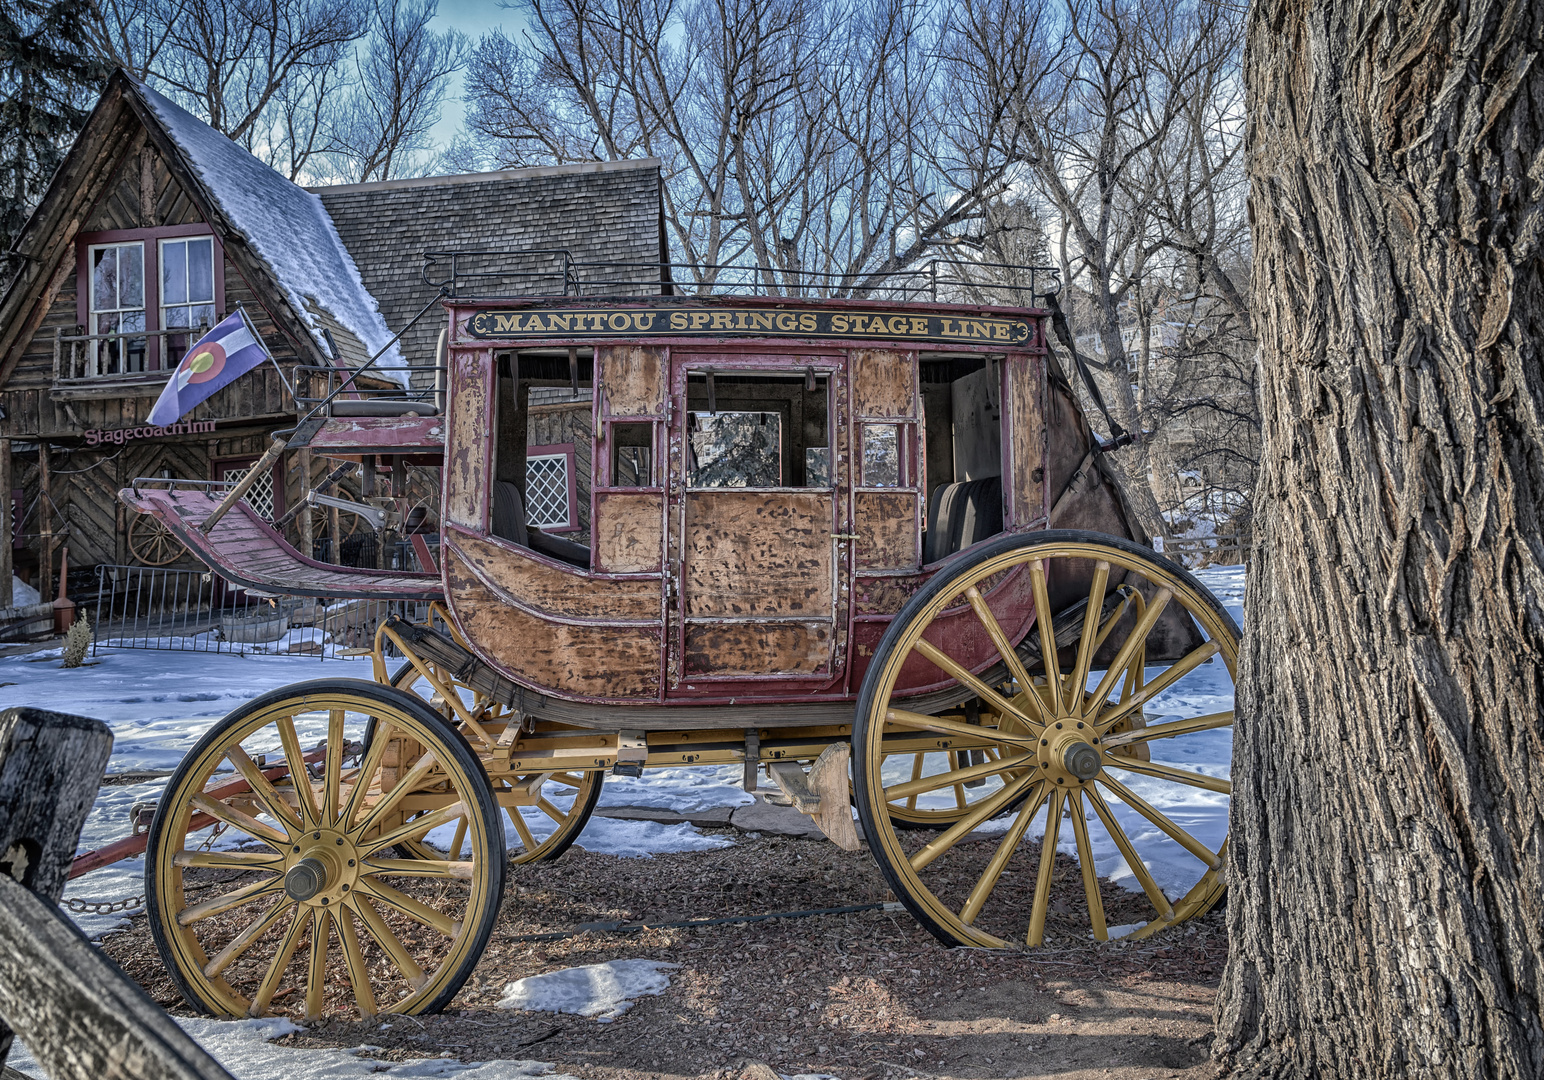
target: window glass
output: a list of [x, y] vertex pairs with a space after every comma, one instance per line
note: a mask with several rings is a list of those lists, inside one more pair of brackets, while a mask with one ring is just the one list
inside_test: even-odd
[[612, 461], [611, 482], [614, 487], [653, 487], [652, 454], [653, 429], [650, 423], [636, 424], [614, 424], [611, 429], [612, 447]]
[[573, 525], [569, 497], [569, 472], [571, 455], [565, 453], [529, 455], [526, 461], [526, 490], [527, 524], [538, 528], [565, 529]]
[[113, 335], [106, 340], [93, 342], [89, 374], [104, 375], [146, 371], [146, 339], [117, 337], [126, 332], [143, 331], [146, 327], [144, 305], [144, 252], [141, 243], [93, 246], [90, 250], [91, 281], [90, 285], [91, 333], [95, 335]]
[[828, 447], [810, 447], [805, 449], [805, 487], [829, 487], [831, 483], [830, 474], [830, 453]]
[[689, 413], [689, 485], [695, 487], [781, 487], [781, 415], [769, 412], [694, 412]]
[[863, 424], [863, 437], [862, 485], [868, 487], [896, 487], [902, 484], [900, 426], [891, 424]]
[[188, 328], [196, 332], [186, 335], [171, 335], [166, 338], [166, 367], [178, 362], [199, 333], [216, 322], [213, 281], [213, 245], [210, 236], [161, 241], [161, 303], [164, 329]]

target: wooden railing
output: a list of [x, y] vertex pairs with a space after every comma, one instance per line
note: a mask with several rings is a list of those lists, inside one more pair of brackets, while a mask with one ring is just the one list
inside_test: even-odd
[[[123, 380], [138, 382], [166, 379], [169, 367], [165, 359], [165, 338], [184, 337], [189, 346], [210, 329], [206, 324], [188, 328], [124, 331], [102, 334], [65, 334], [62, 327], [55, 330], [53, 353], [53, 382], [56, 389], [77, 386], [97, 387], [106, 382]], [[146, 342], [145, 361], [148, 366], [150, 356], [149, 339], [162, 339], [162, 362], [158, 369], [122, 370], [129, 341], [142, 341]], [[121, 370], [99, 371], [90, 369], [98, 366], [96, 358], [98, 350], [94, 344], [116, 342], [124, 343], [119, 355], [112, 363]]]
[[1192, 566], [1221, 565], [1238, 565], [1247, 562], [1249, 551], [1248, 543], [1238, 534], [1219, 534], [1208, 538], [1165, 539], [1163, 543], [1162, 554]]
[[0, 1067], [8, 1056], [15, 1029], [51, 1080], [140, 1080], [149, 1076], [171, 1080], [232, 1080], [230, 1075], [64, 916], [57, 907], [84, 820], [92, 807], [111, 750], [112, 734], [100, 721], [28, 708], [0, 711]]

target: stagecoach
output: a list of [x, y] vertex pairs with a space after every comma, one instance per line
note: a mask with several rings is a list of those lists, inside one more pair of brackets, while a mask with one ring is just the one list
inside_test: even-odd
[[[1147, 546], [1047, 338], [1054, 309], [1018, 291], [1015, 306], [974, 302], [981, 294], [947, 289], [864, 300], [758, 295], [669, 295], [670, 288], [575, 284], [569, 271], [556, 295], [476, 295], [473, 273], [444, 278], [446, 326], [434, 388], [373, 394], [344, 386], [288, 442], [345, 461], [434, 465], [439, 479], [438, 545], [420, 571], [345, 568], [309, 559], [227, 492], [147, 480], [121, 493], [230, 581], [251, 591], [398, 602], [375, 636], [373, 681], [325, 677], [262, 695], [215, 724], [171, 776], [150, 828], [146, 866], [149, 920], [166, 965], [190, 1003], [219, 1015], [429, 1013], [451, 1001], [490, 940], [510, 866], [557, 857], [577, 839], [608, 778], [669, 766], [742, 766], [746, 789], [776, 790], [845, 848], [866, 843], [896, 898], [944, 945], [1034, 947], [1067, 930], [1105, 940], [1121, 897], [1125, 932], [1143, 937], [1208, 909], [1222, 894], [1226, 843], [1201, 841], [1162, 810], [1164, 785], [1228, 795], [1221, 776], [1164, 763], [1162, 750], [1231, 727], [1232, 707], [1199, 714], [1174, 704], [1190, 680], [1230, 688], [1239, 644], [1236, 625], [1204, 585]], [[532, 395], [578, 402], [585, 433], [573, 456], [588, 529], [561, 535], [536, 526], [528, 509]], [[1159, 844], [1187, 862], [1185, 886], [1155, 881], [1149, 858]], [[1102, 843], [1133, 888], [1114, 887], [1095, 864]]]

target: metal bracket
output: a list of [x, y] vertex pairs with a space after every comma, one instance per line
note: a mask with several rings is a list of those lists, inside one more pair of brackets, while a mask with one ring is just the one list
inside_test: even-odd
[[617, 754], [612, 771], [613, 776], [641, 777], [642, 767], [648, 756], [647, 738], [643, 732], [634, 730], [624, 730], [618, 733]]

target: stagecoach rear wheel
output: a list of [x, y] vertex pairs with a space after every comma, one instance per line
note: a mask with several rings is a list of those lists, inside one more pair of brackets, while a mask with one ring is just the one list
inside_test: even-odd
[[186, 548], [165, 523], [151, 514], [138, 513], [133, 516], [128, 528], [128, 543], [130, 551], [141, 564], [155, 567], [168, 566], [180, 559], [186, 552]]
[[[900, 612], [882, 640], [862, 683], [853, 734], [854, 781], [860, 818], [878, 863], [896, 896], [944, 944], [992, 947], [1041, 944], [1051, 935], [1143, 937], [1209, 909], [1222, 895], [1237, 626], [1211, 593], [1183, 568], [1130, 541], [1077, 530], [1001, 537], [945, 567]], [[974, 698], [980, 725], [961, 723], [954, 708], [927, 715], [911, 711], [895, 689], [902, 667], [917, 656]], [[955, 790], [968, 810], [947, 828], [930, 834], [908, 831], [894, 816], [908, 798]], [[970, 616], [997, 651], [973, 671], [949, 655], [959, 640], [926, 631], [944, 617]], [[1033, 601], [1032, 649], [1012, 639], [993, 603], [1015, 577]], [[922, 736], [950, 735], [957, 745], [931, 773], [914, 778], [900, 769], [908, 742]], [[1077, 581], [1087, 601], [1066, 605], [1068, 581]], [[1048, 675], [1038, 658], [1046, 652], [1059, 656]], [[1062, 593], [1060, 610], [1051, 610], [1051, 593]], [[1070, 617], [1078, 632], [1062, 635]]]
[[[232, 712], [209, 731], [172, 774], [149, 831], [146, 867], [147, 908], [153, 935], [167, 969], [191, 1005], [229, 1017], [281, 1014], [294, 1019], [437, 1011], [451, 1000], [480, 958], [496, 920], [504, 882], [503, 828], [482, 765], [462, 736], [414, 695], [358, 680], [325, 678], [273, 691]], [[409, 841], [422, 845], [425, 858], [393, 858], [393, 847]], [[459, 821], [463, 842], [457, 854], [446, 850]], [[365, 726], [374, 721], [376, 737], [363, 746]]]
[[[517, 775], [495, 782], [495, 797], [507, 822], [506, 831], [510, 862], [516, 865], [554, 860], [569, 849], [583, 831], [598, 803], [604, 779], [604, 770], [554, 772], [540, 779], [534, 806], [529, 814], [513, 803], [512, 793], [515, 787], [526, 788], [539, 777], [535, 774]], [[411, 662], [401, 665], [391, 677], [392, 686], [420, 695], [433, 703], [433, 688], [421, 678]], [[404, 857], [423, 857], [417, 841], [399, 845], [398, 852]], [[474, 698], [474, 692], [460, 684], [453, 684], [464, 698]], [[479, 710], [479, 720], [497, 721], [497, 714], [490, 715], [490, 710]], [[454, 724], [454, 712], [442, 704], [437, 708]]]

